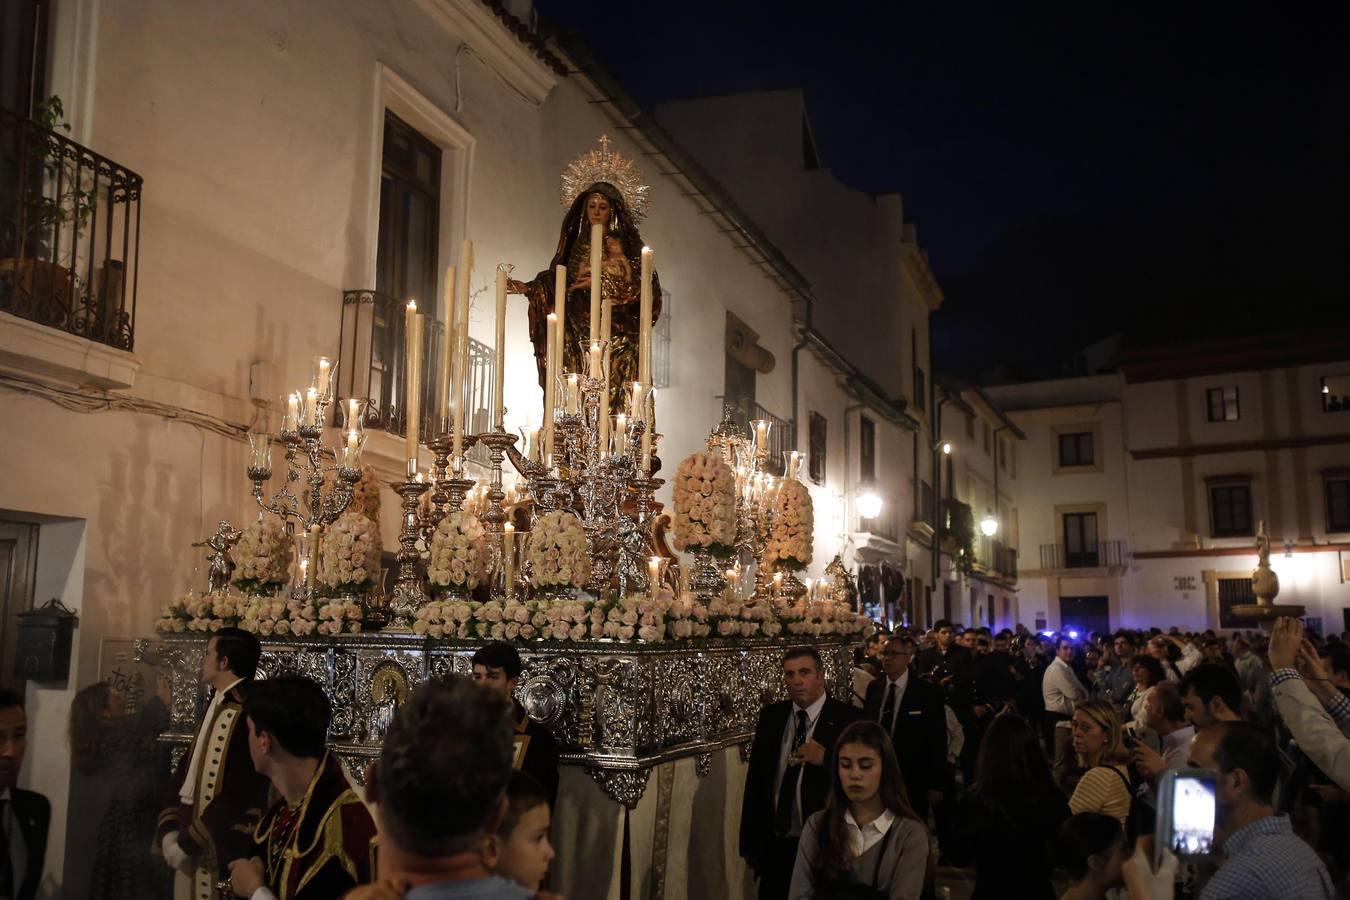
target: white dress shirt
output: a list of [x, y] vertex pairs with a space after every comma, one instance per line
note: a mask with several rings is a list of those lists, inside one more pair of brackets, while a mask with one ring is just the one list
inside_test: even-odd
[[[781, 745], [779, 762], [774, 783], [774, 798], [776, 803], [781, 791], [782, 780], [789, 766], [789, 759], [796, 730], [797, 713], [800, 709], [795, 703], [790, 706], [790, 712]], [[804, 741], [813, 741], [814, 730], [828, 695], [823, 694], [804, 710], [807, 716], [807, 726]], [[796, 790], [796, 807], [791, 834], [800, 834], [802, 823], [800, 815], [801, 808], [800, 795], [800, 771], [799, 769]]]
[[26, 844], [20, 823], [14, 811], [11, 791], [7, 786], [0, 794], [0, 799], [4, 804], [4, 812], [0, 825], [7, 840], [11, 866], [13, 888], [16, 892], [23, 883], [27, 873], [26, 869], [28, 861]]
[[1188, 760], [1190, 746], [1196, 732], [1193, 726], [1187, 725], [1162, 736], [1162, 757], [1168, 770], [1179, 770], [1186, 767]]
[[880, 816], [863, 826], [858, 826], [850, 810], [845, 812], [845, 821], [852, 854], [855, 859], [861, 856], [882, 840], [896, 818], [889, 810], [883, 810]]
[[[1043, 682], [1043, 697], [1046, 711], [1071, 717], [1078, 703], [1087, 699], [1087, 692], [1071, 668], [1064, 660], [1056, 657], [1045, 671]], [[1056, 727], [1069, 727], [1067, 722], [1059, 722]]]
[[223, 696], [244, 680], [240, 677], [223, 690], [216, 692], [210, 701], [200, 724], [198, 733], [195, 739], [185, 781], [181, 787], [179, 797], [182, 804], [186, 806], [194, 806], [196, 784], [206, 743], [205, 738]]
[[[894, 681], [888, 681], [882, 691], [881, 707], [878, 712], [879, 722], [887, 730], [888, 734], [893, 732], [901, 703], [906, 690], [909, 678], [909, 673], [907, 669]], [[887, 695], [890, 691], [894, 693], [892, 714], [890, 722], [880, 722], [880, 717], [886, 706]]]

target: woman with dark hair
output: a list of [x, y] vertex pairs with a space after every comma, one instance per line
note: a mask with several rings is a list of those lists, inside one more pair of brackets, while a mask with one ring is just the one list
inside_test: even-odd
[[1070, 877], [1070, 888], [1062, 895], [1061, 900], [1104, 900], [1109, 889], [1123, 884], [1122, 867], [1127, 857], [1125, 834], [1119, 822], [1113, 817], [1085, 811], [1065, 821], [1058, 831], [1055, 844], [1059, 863]]
[[1131, 673], [1136, 686], [1127, 698], [1122, 717], [1136, 728], [1145, 728], [1145, 711], [1148, 697], [1155, 685], [1167, 680], [1163, 667], [1158, 659], [1148, 654], [1136, 654], [1131, 661]]
[[954, 818], [942, 828], [940, 840], [946, 860], [962, 868], [974, 864], [976, 875], [973, 899], [998, 897], [1013, 900], [1040, 900], [1053, 897], [1049, 845], [1059, 825], [1070, 816], [1067, 800], [1056, 785], [1035, 729], [1023, 718], [1012, 713], [995, 717], [981, 742], [974, 783], [957, 807]]
[[890, 739], [883, 728], [873, 721], [858, 721], [847, 727], [836, 742], [831, 790], [824, 809], [812, 815], [804, 824], [789, 892], [789, 900], [866, 900], [917, 900], [922, 892], [929, 852], [928, 832], [909, 804], [901, 771]]

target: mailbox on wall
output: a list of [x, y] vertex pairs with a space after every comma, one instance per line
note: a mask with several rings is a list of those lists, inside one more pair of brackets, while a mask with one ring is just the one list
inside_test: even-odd
[[61, 681], [68, 678], [74, 629], [78, 621], [77, 615], [55, 598], [44, 606], [18, 614], [17, 641], [14, 676], [19, 679], [39, 681]]

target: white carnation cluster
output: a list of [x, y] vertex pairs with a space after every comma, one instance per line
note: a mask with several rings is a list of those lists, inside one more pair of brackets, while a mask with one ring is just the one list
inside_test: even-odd
[[735, 473], [720, 456], [697, 451], [683, 460], [676, 471], [673, 489], [674, 508], [673, 527], [676, 548], [683, 551], [706, 550], [720, 556], [733, 552], [736, 532]]
[[359, 513], [349, 511], [343, 514], [327, 528], [321, 543], [321, 576], [324, 583], [342, 593], [367, 591], [380, 568], [381, 543], [377, 524]]
[[243, 614], [246, 599], [230, 593], [201, 595], [191, 590], [181, 597], [164, 606], [155, 625], [156, 630], [165, 633], [202, 632], [215, 632], [224, 627], [238, 625]]
[[477, 516], [465, 510], [459, 510], [446, 515], [437, 526], [432, 538], [427, 573], [428, 579], [433, 588], [457, 587], [473, 590], [484, 577], [486, 557], [485, 532]]
[[771, 607], [765, 604], [744, 602], [734, 599], [715, 598], [708, 603], [707, 611], [713, 633], [718, 637], [731, 638], [773, 637], [781, 633], [783, 625], [777, 620]]
[[249, 525], [244, 531], [232, 552], [236, 565], [233, 575], [233, 584], [242, 591], [269, 593], [287, 583], [291, 552], [291, 542], [280, 523], [272, 519], [261, 519]]
[[826, 600], [793, 603], [787, 600], [774, 600], [773, 605], [775, 615], [789, 634], [807, 637], [819, 637], [825, 635], [869, 635], [874, 625], [869, 618], [854, 611], [849, 607]]
[[556, 510], [545, 513], [534, 520], [529, 537], [527, 557], [532, 567], [531, 580], [535, 587], [546, 593], [556, 593], [584, 586], [590, 578], [590, 560], [585, 532], [576, 516], [566, 510]]
[[767, 542], [765, 558], [774, 567], [795, 571], [804, 570], [810, 562], [813, 554], [813, 503], [808, 487], [794, 479], [787, 479], [782, 484], [777, 495], [776, 512]]

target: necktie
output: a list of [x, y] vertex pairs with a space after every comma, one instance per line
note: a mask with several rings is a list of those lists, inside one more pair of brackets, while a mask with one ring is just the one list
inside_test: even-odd
[[[780, 786], [778, 800], [775, 812], [775, 831], [780, 837], [790, 834], [795, 822], [795, 812], [797, 787], [802, 770], [802, 763], [788, 765], [784, 772]], [[794, 753], [805, 743], [808, 724], [807, 715], [804, 710], [796, 710], [796, 725], [791, 746], [790, 756]]]
[[6, 826], [5, 817], [9, 800], [0, 799], [0, 898], [8, 898], [14, 896], [13, 873], [12, 861], [10, 857], [10, 847], [8, 830]]
[[889, 733], [893, 727], [895, 712], [896, 685], [892, 682], [888, 682], [887, 686], [885, 699], [883, 704], [879, 721]]

